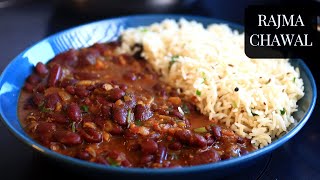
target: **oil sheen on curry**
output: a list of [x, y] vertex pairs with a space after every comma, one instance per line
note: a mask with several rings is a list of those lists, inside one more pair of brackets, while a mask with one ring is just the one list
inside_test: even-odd
[[223, 160], [241, 156], [255, 149], [249, 139], [239, 137], [234, 132], [215, 121], [209, 121], [207, 116], [201, 114], [193, 104], [194, 98], [185, 98], [181, 89], [174, 89], [160, 81], [160, 77], [140, 55], [139, 51], [133, 56], [125, 54], [116, 54], [115, 49], [120, 45], [119, 41], [102, 44], [95, 44], [90, 47], [77, 50], [70, 50], [54, 57], [48, 64], [38, 63], [35, 67], [33, 73], [27, 78], [19, 100], [19, 115], [25, 131], [36, 141], [55, 152], [83, 160], [111, 166], [151, 168], [168, 168], [190, 166], [217, 162]]

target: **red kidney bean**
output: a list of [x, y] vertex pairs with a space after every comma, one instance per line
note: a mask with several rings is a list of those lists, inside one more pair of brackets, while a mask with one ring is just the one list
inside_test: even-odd
[[122, 98], [125, 94], [126, 93], [122, 90], [118, 88], [114, 88], [108, 91], [108, 98], [112, 101], [114, 102]]
[[28, 92], [33, 92], [33, 89], [35, 87], [31, 84], [27, 82], [26, 82], [24, 86], [24, 90], [26, 90]]
[[202, 136], [198, 134], [193, 134], [192, 138], [191, 139], [191, 144], [197, 147], [203, 148], [207, 146], [207, 140]]
[[221, 127], [216, 125], [212, 125], [214, 126], [211, 126], [212, 133], [214, 137], [218, 139], [219, 138], [221, 137]]
[[44, 102], [45, 98], [43, 94], [39, 93], [38, 94], [37, 92], [33, 94], [32, 101], [36, 106], [41, 106], [39, 105], [44, 104]]
[[168, 146], [169, 149], [177, 151], [177, 150], [181, 150], [183, 146], [180, 142], [176, 141], [177, 142], [170, 143]]
[[37, 127], [36, 132], [40, 135], [46, 135], [51, 134], [56, 131], [56, 125], [53, 123], [45, 122], [41, 122], [43, 123], [39, 123]]
[[127, 124], [127, 120], [126, 120], [128, 112], [127, 111], [124, 107], [113, 106], [112, 109], [112, 114], [114, 122], [115, 122], [120, 125], [122, 126], [126, 126]]
[[67, 86], [65, 90], [70, 94], [73, 95], [75, 94], [75, 88], [72, 86]]
[[75, 90], [75, 94], [78, 95], [78, 96], [83, 98], [89, 96], [90, 93], [91, 92], [87, 90], [85, 86], [76, 86]]
[[119, 156], [125, 157], [124, 156], [126, 155], [124, 153], [120, 152], [113, 150], [115, 151], [110, 151], [107, 155], [108, 157], [114, 159], [115, 160], [116, 159], [120, 159]]
[[107, 165], [109, 164], [107, 160], [106, 161], [105, 157], [101, 156], [98, 156], [95, 160], [96, 163]]
[[250, 152], [244, 148], [240, 148], [240, 154], [243, 155], [248, 154]]
[[76, 133], [69, 131], [63, 130], [59, 130], [61, 131], [56, 131], [56, 133], [54, 135], [55, 139], [59, 142], [61, 143], [69, 146], [78, 145], [82, 143], [82, 140], [80, 136]]
[[142, 155], [142, 157], [140, 159], [140, 164], [145, 165], [148, 163], [152, 162], [154, 159], [154, 155], [146, 154], [147, 155]]
[[34, 74], [32, 74], [27, 78], [27, 82], [28, 82], [33, 85], [37, 85], [40, 81], [41, 83], [41, 79], [38, 75]]
[[54, 132], [56, 131], [56, 125], [52, 123], [44, 122], [40, 123], [39, 123], [37, 127], [36, 131], [39, 136], [40, 141], [46, 145], [49, 145]]
[[121, 162], [121, 166], [126, 167], [132, 167], [132, 165], [129, 160], [126, 159]]
[[245, 139], [239, 136], [237, 138], [237, 143], [240, 143], [241, 144], [245, 143]]
[[130, 129], [126, 129], [125, 131], [124, 129], [124, 137], [127, 139], [137, 139], [138, 137], [138, 135], [137, 134], [130, 131]]
[[112, 135], [119, 135], [123, 134], [124, 131], [122, 127], [116, 124], [113, 124], [111, 131], [108, 132]]
[[54, 64], [52, 68], [51, 67], [48, 79], [48, 86], [52, 87], [56, 86], [61, 77], [62, 71], [61, 66], [58, 64]]
[[139, 105], [136, 105], [134, 113], [135, 117], [135, 119], [138, 119], [142, 121], [147, 120], [153, 116], [153, 114], [149, 107], [145, 105], [137, 104]]
[[93, 48], [98, 50], [100, 54], [103, 54], [105, 50], [109, 49], [107, 48], [108, 47], [103, 44], [97, 43], [96, 43], [94, 44], [93, 44], [92, 48], [93, 46]]
[[209, 150], [199, 153], [193, 156], [195, 157], [191, 160], [190, 164], [192, 165], [205, 164], [212, 162], [216, 162], [220, 160], [220, 157], [217, 151], [213, 149], [209, 149]]
[[129, 87], [125, 84], [119, 84], [119, 88], [124, 91], [126, 91], [128, 88]]
[[59, 102], [61, 102], [61, 99], [59, 95], [57, 94], [59, 93], [51, 93], [53, 94], [48, 94], [50, 95], [46, 96], [46, 108], [53, 109], [57, 108], [56, 107], [56, 104]]
[[45, 66], [42, 62], [38, 62], [35, 67], [35, 70], [37, 74], [42, 75], [46, 75], [48, 72], [48, 68], [47, 70], [46, 64]]
[[84, 128], [79, 131], [80, 136], [87, 142], [90, 143], [98, 143], [102, 141], [102, 133], [97, 130], [96, 130], [92, 128]]
[[57, 113], [53, 113], [48, 115], [52, 120], [54, 122], [61, 123], [59, 124], [64, 124], [69, 123], [69, 121], [67, 117], [65, 115]]
[[78, 59], [77, 54], [78, 54], [77, 50], [71, 49], [58, 55], [52, 60], [52, 62], [65, 65], [71, 66], [75, 66], [76, 62], [77, 64]]
[[159, 84], [155, 84], [157, 85], [153, 86], [153, 89], [158, 93], [156, 94], [163, 97], [167, 97], [168, 94], [167, 93], [164, 86], [163, 86]]
[[32, 98], [28, 98], [23, 106], [23, 109], [28, 110], [35, 108], [34, 107], [34, 103], [32, 102]]
[[230, 154], [226, 153], [221, 155], [221, 160], [226, 160], [231, 158], [232, 156]]
[[67, 108], [67, 114], [69, 118], [73, 121], [78, 122], [80, 122], [82, 118], [81, 119], [82, 114], [81, 116], [81, 110], [79, 106], [77, 106], [79, 105], [75, 103], [71, 103]]
[[190, 130], [179, 130], [175, 132], [174, 136], [183, 143], [189, 143], [192, 136], [192, 134]]
[[166, 109], [159, 107], [160, 108], [156, 108], [155, 111], [159, 113], [157, 114], [165, 115], [169, 115], [169, 111], [170, 110]]
[[103, 116], [109, 119], [111, 116], [111, 107], [109, 106], [103, 106], [101, 107], [101, 111], [102, 115], [105, 115]]
[[88, 66], [93, 65], [96, 63], [96, 58], [100, 56], [100, 54], [98, 50], [94, 49], [90, 48], [92, 49], [88, 49], [80, 51], [78, 63], [79, 68], [80, 67], [84, 67]]
[[80, 150], [76, 155], [77, 158], [84, 160], [88, 160], [92, 157], [91, 156], [88, 152], [84, 150]]
[[94, 80], [99, 78], [100, 76], [100, 74], [90, 73], [92, 72], [87, 72], [77, 71], [79, 72], [74, 72], [74, 77], [79, 80]]
[[158, 145], [157, 142], [156, 142], [152, 139], [146, 139], [144, 140], [140, 143], [142, 152], [145, 154], [152, 154], [156, 153], [158, 149]]
[[66, 88], [68, 86], [73, 86], [74, 85], [79, 81], [75, 79], [63, 79], [61, 83], [60, 82], [60, 86]]
[[158, 147], [158, 150], [156, 155], [155, 162], [159, 163], [163, 163], [164, 159], [165, 161], [167, 157], [167, 148], [162, 144], [161, 143]]
[[149, 135], [149, 139], [150, 138], [156, 141], [157, 140], [162, 136], [160, 134], [155, 132], [156, 133], [152, 133]]
[[132, 99], [128, 101], [125, 101], [125, 104], [126, 108], [130, 109], [134, 109], [134, 108], [136, 105], [136, 99], [135, 95], [131, 94], [128, 96]]
[[215, 141], [213, 137], [210, 136], [206, 138], [207, 142], [207, 146], [209, 146], [213, 145], [213, 144]]
[[98, 125], [101, 129], [105, 129], [104, 128], [106, 121], [103, 117], [97, 116], [99, 117], [95, 117], [93, 121], [96, 125]]
[[124, 79], [131, 81], [133, 81], [137, 80], [137, 75], [133, 72], [127, 72], [123, 75]]
[[47, 86], [43, 83], [41, 83], [37, 85], [36, 91], [42, 93], [45, 91], [46, 87]]
[[175, 109], [171, 111], [170, 114], [179, 118], [179, 119], [183, 119], [185, 117], [177, 110]]
[[127, 144], [126, 145], [128, 150], [132, 152], [137, 151], [141, 149], [140, 144], [139, 145], [136, 141], [130, 140], [128, 141], [127, 139]]

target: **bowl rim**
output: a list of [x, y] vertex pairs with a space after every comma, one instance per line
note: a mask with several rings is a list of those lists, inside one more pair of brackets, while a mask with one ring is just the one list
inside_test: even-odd
[[[2, 107], [0, 106], [0, 116], [3, 123], [10, 132], [22, 142], [44, 155], [70, 164], [112, 173], [133, 174], [155, 174], [159, 175], [164, 174], [178, 174], [206, 171], [217, 169], [222, 169], [240, 164], [266, 154], [277, 148], [286, 142], [299, 132], [302, 127], [303, 127], [310, 117], [316, 104], [317, 92], [316, 83], [310, 70], [303, 60], [297, 59], [301, 69], [304, 69], [306, 75], [310, 82], [312, 89], [312, 98], [311, 103], [304, 116], [290, 131], [278, 139], [275, 140], [270, 144], [260, 149], [258, 149], [243, 156], [235, 158], [212, 163], [180, 168], [161, 168], [157, 169], [147, 168], [129, 168], [115, 167], [103, 165], [78, 159], [57, 153], [41, 145], [27, 135], [23, 134], [13, 127], [9, 119], [4, 117]], [[23, 51], [12, 60], [5, 68], [1, 74], [0, 79], [0, 84], [2, 87], [3, 81], [3, 76], [8, 73], [8, 67], [12, 66], [22, 55], [36, 45], [48, 40], [53, 39], [63, 34], [88, 26], [108, 21], [121, 21], [134, 18], [163, 18], [161, 19], [170, 18], [178, 19], [183, 18], [193, 19], [201, 23], [205, 21], [212, 23], [223, 23], [229, 25], [233, 29], [243, 30], [244, 28], [242, 25], [225, 20], [208, 17], [184, 14], [146, 14], [144, 15], [136, 15], [122, 16], [113, 18], [109, 18], [95, 21], [76, 26], [59, 32], [46, 37], [30, 46]]]

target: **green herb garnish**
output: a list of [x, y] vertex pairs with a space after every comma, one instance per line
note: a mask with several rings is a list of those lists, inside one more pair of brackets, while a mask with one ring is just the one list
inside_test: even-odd
[[147, 28], [143, 28], [142, 30], [141, 28], [141, 32], [145, 32], [144, 33], [148, 31], [148, 29]]
[[72, 122], [71, 126], [72, 132], [76, 132], [76, 122]]
[[185, 114], [189, 114], [190, 112], [190, 111], [187, 105], [185, 104], [183, 104], [181, 108]]
[[119, 167], [120, 165], [120, 163], [113, 159], [109, 157], [108, 156], [107, 160], [110, 166]]
[[87, 113], [88, 111], [88, 106], [86, 105], [82, 105], [81, 108], [82, 111]]
[[46, 113], [51, 111], [52, 110], [48, 108], [47, 109], [43, 103], [39, 108], [40, 108], [40, 111]]
[[296, 81], [296, 77], [294, 77], [293, 80], [294, 83]]
[[169, 71], [171, 69], [172, 65], [176, 62], [179, 57], [178, 55], [173, 55], [175, 56], [172, 56], [170, 61], [169, 64]]
[[202, 84], [206, 82], [207, 79], [205, 74], [206, 73], [202, 72], [203, 81]]
[[142, 125], [142, 121], [138, 119], [139, 120], [134, 121], [134, 124], [138, 126], [141, 126]]
[[127, 112], [127, 118], [126, 118], [128, 126], [129, 127], [131, 122], [132, 122], [131, 110], [130, 108]]
[[237, 108], [237, 103], [234, 101], [232, 101], [232, 104], [233, 108]]
[[207, 131], [208, 130], [204, 127], [199, 127], [201, 128], [197, 128], [193, 129], [194, 132], [199, 133], [206, 133]]
[[196, 89], [196, 94], [197, 96], [201, 96], [201, 91], [197, 90]]
[[283, 110], [280, 110], [281, 115], [284, 115], [286, 111], [284, 107]]

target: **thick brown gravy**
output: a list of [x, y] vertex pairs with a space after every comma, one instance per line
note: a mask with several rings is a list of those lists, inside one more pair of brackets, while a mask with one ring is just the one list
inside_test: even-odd
[[38, 142], [56, 152], [84, 160], [114, 166], [162, 168], [171, 167], [189, 166], [214, 162], [243, 155], [255, 149], [249, 139], [241, 138], [231, 130], [213, 121], [209, 121], [207, 116], [200, 114], [192, 103], [193, 99], [188, 99], [183, 96], [182, 90], [172, 88], [159, 80], [159, 75], [155, 73], [146, 61], [141, 58], [138, 54], [134, 56], [114, 54], [114, 50], [119, 43], [110, 43], [106, 44], [96, 44], [91, 47], [78, 50], [70, 50], [57, 56], [47, 64], [37, 63], [33, 73], [27, 79], [19, 101], [19, 115], [26, 132]]

